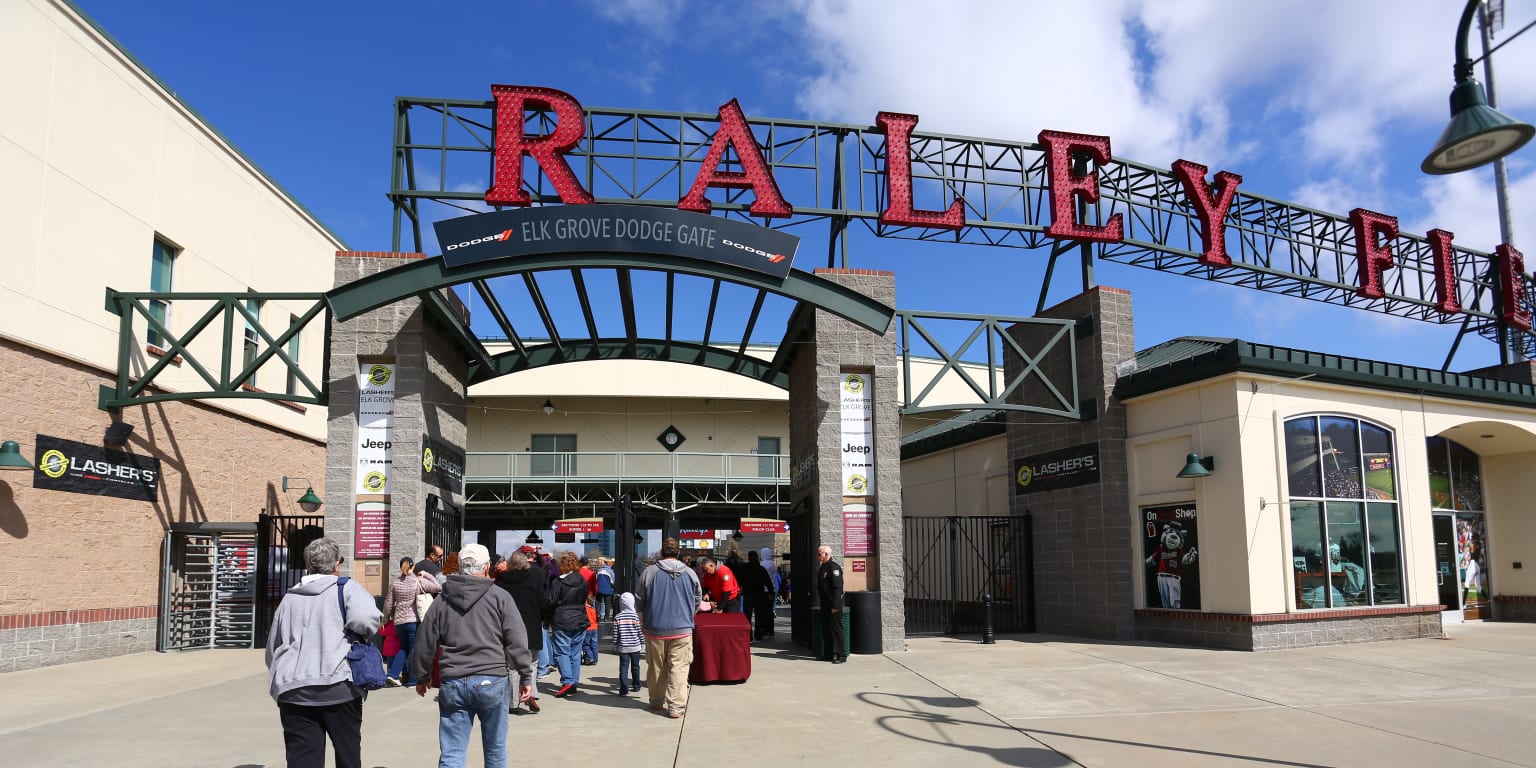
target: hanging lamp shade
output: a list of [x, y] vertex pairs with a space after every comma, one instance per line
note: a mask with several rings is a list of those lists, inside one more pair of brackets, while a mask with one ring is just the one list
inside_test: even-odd
[[19, 444], [14, 441], [4, 441], [0, 446], [0, 470], [30, 470], [34, 467], [21, 455]]
[[1479, 81], [1469, 79], [1456, 83], [1450, 97], [1451, 121], [1421, 165], [1422, 172], [1435, 175], [1450, 174], [1479, 167], [1516, 151], [1536, 136], [1536, 127], [1507, 115], [1488, 105], [1485, 89]]
[[311, 513], [315, 512], [323, 505], [323, 501], [316, 495], [312, 487], [307, 487], [305, 492], [302, 496], [298, 498], [297, 502], [303, 511]]
[[1198, 453], [1189, 453], [1187, 457], [1187, 462], [1183, 469], [1178, 473], [1177, 478], [1201, 478], [1211, 476], [1214, 462], [1212, 457], [1201, 458]]

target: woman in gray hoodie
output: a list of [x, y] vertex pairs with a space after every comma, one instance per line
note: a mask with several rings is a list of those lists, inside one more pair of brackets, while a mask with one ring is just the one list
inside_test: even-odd
[[338, 577], [342, 560], [337, 544], [323, 537], [310, 543], [304, 550], [307, 575], [285, 595], [274, 616], [266, 648], [266, 661], [269, 672], [269, 692], [278, 704], [284, 735], [288, 768], [323, 768], [326, 737], [334, 747], [336, 768], [361, 768], [360, 748], [363, 692], [352, 683], [350, 667], [346, 658], [350, 646], [345, 629], [365, 639], [379, 630], [382, 618], [368, 589], [351, 580], [340, 586], [346, 607], [345, 627], [338, 599]]

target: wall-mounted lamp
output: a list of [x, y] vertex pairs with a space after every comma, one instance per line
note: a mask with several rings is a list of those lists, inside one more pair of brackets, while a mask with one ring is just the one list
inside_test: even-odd
[[4, 441], [0, 446], [0, 470], [32, 470], [33, 466], [21, 455], [18, 442], [12, 441]]
[[555, 412], [556, 408], [550, 399], [547, 398], [545, 402], [541, 407], [541, 409], [546, 416], [551, 415]]
[[1202, 459], [1198, 453], [1189, 453], [1187, 457], [1187, 462], [1183, 469], [1176, 476], [1180, 478], [1202, 478], [1210, 476], [1214, 468], [1214, 458], [1208, 456]]
[[316, 495], [312, 486], [308, 485], [309, 481], [304, 478], [290, 478], [283, 475], [282, 482], [282, 489], [285, 493], [289, 491], [290, 485], [290, 480], [294, 481], [293, 485], [295, 489], [302, 481], [306, 486], [306, 492], [298, 498], [297, 502], [301, 509], [308, 513], [314, 513], [323, 505], [323, 501]]
[[107, 425], [103, 440], [105, 446], [122, 448], [127, 444], [134, 429], [134, 425], [123, 421], [114, 421]]

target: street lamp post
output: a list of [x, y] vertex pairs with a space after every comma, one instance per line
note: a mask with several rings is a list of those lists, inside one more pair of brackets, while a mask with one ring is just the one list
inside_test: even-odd
[[[1425, 174], [1441, 175], [1474, 169], [1490, 162], [1494, 164], [1496, 200], [1499, 218], [1501, 242], [1513, 245], [1512, 223], [1508, 200], [1508, 180], [1503, 158], [1519, 149], [1536, 136], [1536, 128], [1496, 110], [1492, 65], [1489, 46], [1489, 20], [1484, 0], [1468, 0], [1459, 23], [1456, 42], [1455, 84], [1450, 96], [1451, 121], [1420, 166]], [[1470, 30], [1474, 16], [1481, 15], [1480, 34], [1483, 50], [1484, 73], [1488, 83], [1487, 93], [1474, 76], [1475, 63], [1468, 53]], [[1499, 320], [1498, 337], [1501, 364], [1524, 359], [1523, 353], [1514, 347], [1511, 330]], [[1497, 305], [1501, 299], [1496, 291], [1494, 300]]]

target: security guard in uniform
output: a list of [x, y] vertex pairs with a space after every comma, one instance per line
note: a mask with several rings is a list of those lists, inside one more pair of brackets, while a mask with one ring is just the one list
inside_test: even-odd
[[844, 603], [843, 575], [839, 563], [831, 559], [832, 552], [829, 546], [823, 545], [818, 548], [818, 559], [820, 563], [817, 580], [817, 591], [820, 605], [823, 651], [831, 650], [831, 663], [838, 664], [846, 662], [847, 652], [842, 626]]

